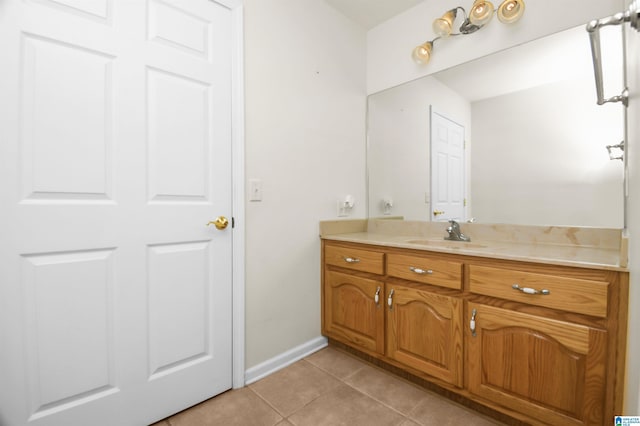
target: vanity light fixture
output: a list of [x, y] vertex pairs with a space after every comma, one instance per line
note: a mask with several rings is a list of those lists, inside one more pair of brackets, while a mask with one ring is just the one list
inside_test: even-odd
[[[524, 0], [504, 0], [500, 5], [496, 11], [493, 5], [490, 1], [482, 0], [475, 0], [468, 16], [464, 7], [458, 6], [449, 10], [439, 18], [435, 19], [432, 25], [433, 30], [436, 35], [434, 39], [425, 42], [414, 49], [412, 53], [412, 57], [415, 62], [419, 64], [425, 64], [429, 62], [433, 49], [434, 42], [439, 39], [454, 36], [472, 34], [490, 22], [495, 12], [502, 23], [510, 24], [518, 21], [524, 13], [525, 7]], [[453, 33], [455, 21], [461, 11], [463, 20], [458, 28], [458, 32]]]

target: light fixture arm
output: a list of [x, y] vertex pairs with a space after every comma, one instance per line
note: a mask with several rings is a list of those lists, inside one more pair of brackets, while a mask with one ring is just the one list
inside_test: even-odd
[[483, 27], [471, 23], [468, 18], [467, 18], [460, 27], [459, 32], [460, 30], [460, 34], [467, 35], [467, 34], [471, 34], [477, 31]]
[[[449, 34], [448, 36], [454, 36], [465, 35], [470, 34], [482, 28], [482, 26], [475, 25], [470, 22], [465, 9], [460, 6], [450, 9], [448, 12], [452, 12], [455, 20], [458, 15], [458, 9], [462, 11], [464, 19], [462, 23], [459, 28], [458, 32]], [[435, 41], [446, 37], [438, 36], [426, 42], [434, 45]]]
[[464, 35], [471, 34], [477, 31], [482, 28], [482, 26], [476, 25], [471, 23], [469, 19], [465, 9], [461, 6], [457, 6], [454, 10], [460, 9], [463, 13], [464, 19], [463, 23], [460, 25], [458, 33], [453, 33], [450, 35]]
[[[432, 25], [436, 38], [425, 42], [413, 49], [412, 54], [413, 60], [420, 65], [428, 64], [432, 54], [434, 42], [439, 39], [451, 36], [468, 35], [476, 32], [485, 26], [491, 19], [494, 13], [498, 15], [498, 19], [503, 23], [508, 24], [512, 24], [520, 19], [524, 12], [525, 4], [525, 0], [503, 0], [496, 12], [490, 0], [474, 0], [469, 15], [463, 6], [457, 6], [448, 10], [440, 17], [434, 20]], [[454, 28], [454, 24], [458, 17], [460, 11], [463, 16], [462, 22], [457, 28], [457, 32], [453, 32]]]
[[468, 17], [466, 10], [462, 6], [458, 6], [450, 10], [447, 12], [452, 12], [455, 20], [458, 15], [458, 10], [462, 11], [463, 21], [459, 28], [457, 33], [453, 33], [449, 34], [450, 36], [465, 35], [473, 33], [483, 27], [471, 23]]

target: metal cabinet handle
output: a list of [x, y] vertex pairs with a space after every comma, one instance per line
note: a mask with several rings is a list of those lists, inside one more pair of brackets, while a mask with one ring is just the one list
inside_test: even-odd
[[391, 289], [391, 290], [388, 296], [387, 303], [390, 311], [391, 309], [392, 311], [393, 299], [394, 289]]
[[550, 291], [547, 289], [537, 290], [533, 288], [525, 287], [521, 287], [517, 284], [513, 284], [512, 287], [514, 289], [522, 292], [526, 294], [537, 295], [535, 294], [545, 295], [549, 295]]
[[349, 257], [343, 257], [344, 261], [351, 264], [355, 263], [359, 263], [361, 259]]
[[427, 269], [429, 270], [426, 270], [419, 268], [411, 266], [408, 269], [415, 273], [420, 275], [433, 274], [433, 270]]
[[375, 303], [378, 307], [379, 303], [379, 296], [381, 289], [380, 285], [379, 287], [378, 285], [374, 298]]
[[475, 337], [476, 335], [476, 319], [477, 311], [478, 310], [474, 309], [472, 310], [472, 314], [470, 322], [470, 328], [472, 336]]

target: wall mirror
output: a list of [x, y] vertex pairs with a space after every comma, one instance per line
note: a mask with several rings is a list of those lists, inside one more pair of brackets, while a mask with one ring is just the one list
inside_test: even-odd
[[[623, 105], [617, 104], [597, 105], [589, 38], [582, 24], [577, 27], [533, 41], [370, 95], [368, 99], [367, 146], [368, 216], [373, 217], [403, 216], [406, 220], [447, 220], [447, 213], [434, 218], [431, 183], [430, 154], [430, 112], [434, 111], [464, 127], [464, 215], [461, 220], [475, 219], [479, 222], [534, 225], [583, 226], [619, 228], [624, 227], [624, 165], [622, 160], [610, 160], [606, 146], [620, 143], [624, 137]], [[623, 84], [622, 35], [619, 28], [602, 32], [605, 91], [619, 91]]]

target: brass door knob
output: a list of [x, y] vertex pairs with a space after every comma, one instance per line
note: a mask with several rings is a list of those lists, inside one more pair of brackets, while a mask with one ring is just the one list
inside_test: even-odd
[[434, 210], [433, 212], [434, 216], [436, 216], [441, 215], [445, 213], [445, 211], [438, 210]]
[[208, 226], [213, 224], [218, 230], [222, 230], [226, 228], [227, 227], [229, 222], [227, 218], [223, 216], [218, 216], [215, 221], [211, 221], [207, 223], [207, 227]]

